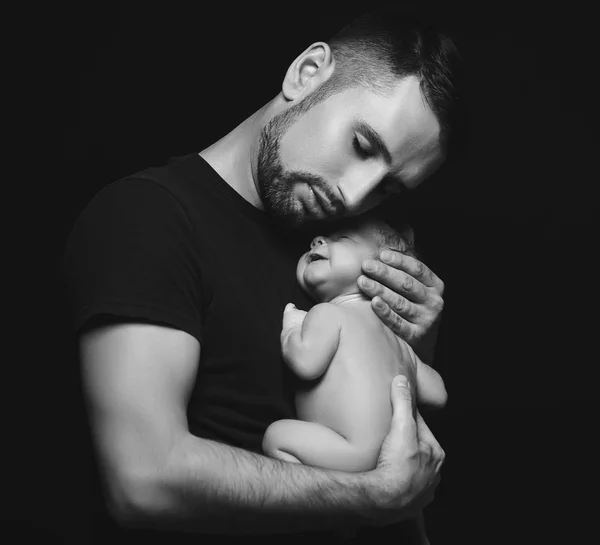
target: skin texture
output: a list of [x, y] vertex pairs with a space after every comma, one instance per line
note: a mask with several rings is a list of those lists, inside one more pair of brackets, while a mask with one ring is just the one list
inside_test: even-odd
[[[421, 397], [438, 406], [445, 405], [446, 393], [442, 379], [434, 370], [420, 362], [408, 344], [396, 336], [376, 315], [357, 285], [363, 260], [378, 253], [371, 229], [366, 225], [356, 230], [343, 230], [327, 237], [318, 237], [313, 240], [310, 251], [300, 258], [297, 269], [298, 281], [305, 290], [320, 302], [307, 313], [288, 304], [284, 312], [281, 339], [283, 356], [287, 364], [302, 381], [295, 397], [298, 420], [289, 419], [277, 421], [270, 425], [263, 438], [263, 451], [268, 455], [284, 461], [338, 470], [354, 472], [374, 470], [382, 443], [391, 425], [392, 409], [387, 394], [395, 375], [405, 376], [412, 390], [412, 399], [416, 401], [416, 390], [421, 391]], [[419, 520], [422, 543], [428, 543], [422, 515]], [[412, 408], [416, 415], [416, 402]]]
[[[294, 224], [346, 215], [355, 215], [368, 210], [381, 203], [389, 194], [402, 192], [417, 187], [429, 173], [435, 170], [440, 163], [441, 151], [437, 144], [438, 124], [432, 112], [423, 103], [418, 80], [413, 76], [397, 83], [390, 97], [383, 97], [363, 88], [354, 88], [339, 93], [316, 105], [296, 119], [292, 108], [272, 119], [262, 132], [257, 175], [259, 190], [266, 208], [277, 217]], [[369, 137], [373, 133], [377, 133], [387, 151], [381, 152]]]
[[[157, 324], [120, 323], [90, 328], [80, 336], [80, 355], [85, 398], [109, 510], [121, 525], [216, 534], [252, 534], [337, 529], [353, 524], [382, 526], [414, 517], [433, 499], [445, 453], [419, 414], [413, 415], [414, 395], [405, 383], [391, 386], [386, 396], [392, 407], [391, 424], [380, 450], [376, 469], [368, 472], [340, 472], [287, 463], [192, 435], [187, 426], [186, 409], [201, 359], [201, 343], [186, 333]], [[419, 92], [415, 78], [401, 79], [385, 98], [370, 91], [345, 90], [298, 116], [299, 104], [333, 74], [335, 61], [327, 44], [313, 43], [290, 64], [279, 94], [222, 138], [199, 153], [233, 189], [254, 206], [298, 227], [309, 221], [327, 221], [311, 195], [320, 196], [339, 213], [356, 214], [374, 206], [390, 192], [415, 187], [440, 164], [444, 156], [437, 143], [439, 128]], [[385, 265], [376, 259], [376, 270], [368, 271], [362, 262], [362, 272], [376, 282], [372, 287], [360, 286], [378, 317], [418, 352], [434, 345], [436, 324], [441, 313], [443, 283], [423, 265], [395, 254], [395, 261]], [[357, 117], [379, 132], [390, 152], [391, 162], [380, 153], [359, 153], [352, 143]], [[269, 136], [277, 145], [265, 146]], [[360, 146], [372, 145], [360, 139]], [[374, 303], [385, 302], [381, 309]]]
[[[306, 49], [289, 67], [280, 94], [221, 139], [201, 152], [201, 156], [247, 201], [285, 223], [298, 227], [317, 221], [330, 222], [340, 217], [358, 215], [378, 205], [389, 195], [414, 189], [437, 170], [446, 156], [439, 142], [439, 124], [422, 95], [418, 79], [412, 76], [401, 79], [384, 95], [365, 88], [345, 89], [304, 111], [303, 101], [333, 74], [336, 62], [327, 44], [318, 41]], [[443, 303], [443, 282], [418, 260], [397, 258], [389, 264], [376, 261], [370, 270], [363, 263], [363, 274], [374, 282], [371, 286], [359, 283], [361, 289], [373, 302], [373, 310], [388, 327], [412, 346], [424, 361], [431, 362]], [[366, 125], [378, 134], [389, 154], [381, 152], [367, 136]]]
[[266, 454], [289, 461], [348, 471], [367, 471], [375, 467], [382, 442], [390, 427], [392, 412], [387, 395], [393, 378], [398, 375], [406, 376], [416, 398], [415, 388], [419, 390], [421, 398], [436, 406], [444, 406], [446, 394], [442, 379], [434, 370], [420, 362], [410, 347], [381, 322], [357, 286], [362, 261], [380, 250], [373, 241], [371, 229], [366, 225], [359, 229], [339, 231], [328, 237], [315, 237], [310, 250], [299, 259], [297, 270], [298, 282], [318, 303], [307, 313], [289, 304], [284, 311], [281, 339], [283, 356], [287, 364], [302, 381], [296, 396], [296, 407], [299, 420], [285, 420], [276, 422], [269, 427], [264, 437], [263, 448]]
[[[299, 420], [284, 420], [273, 423], [267, 430], [263, 444], [265, 454], [289, 461], [295, 460], [308, 465], [348, 471], [365, 471], [374, 469], [381, 444], [390, 427], [392, 409], [387, 394], [393, 379], [398, 373], [408, 377], [410, 384], [415, 385], [416, 365], [405, 343], [400, 343], [390, 330], [381, 324], [367, 302], [323, 303], [312, 308], [303, 321], [291, 329], [285, 329], [282, 346], [284, 357], [297, 376], [305, 380], [296, 395], [296, 407]], [[293, 313], [294, 309], [288, 309], [287, 314]]]
[[[303, 112], [302, 101], [331, 76], [335, 64], [328, 46], [319, 42], [306, 50], [290, 67], [280, 95], [219, 141], [200, 153], [246, 199], [280, 219], [298, 226], [305, 222], [357, 214], [367, 211], [383, 201], [387, 195], [415, 188], [438, 169], [445, 157], [439, 142], [439, 124], [422, 96], [418, 79], [414, 75], [399, 80], [385, 96], [365, 88], [346, 88]], [[381, 152], [368, 137], [368, 127], [378, 134], [390, 155]], [[228, 148], [234, 154], [224, 157], [220, 154], [220, 148]], [[310, 195], [310, 188], [320, 197], [321, 207]], [[239, 148], [247, 159], [237, 158]], [[247, 162], [248, 155], [255, 158], [249, 166]], [[253, 139], [247, 139], [248, 133], [252, 133]]]

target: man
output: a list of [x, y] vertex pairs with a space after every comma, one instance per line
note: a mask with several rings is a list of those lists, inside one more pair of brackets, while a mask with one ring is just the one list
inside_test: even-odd
[[[366, 213], [392, 195], [413, 189], [440, 167], [451, 147], [455, 99], [456, 50], [449, 37], [391, 13], [361, 17], [327, 43], [312, 43], [289, 67], [278, 95], [221, 139], [203, 151], [112, 183], [94, 197], [78, 220], [68, 240], [65, 262], [79, 342], [84, 390], [108, 507], [115, 521], [128, 526], [210, 535], [285, 534], [337, 530], [350, 526], [380, 527], [414, 518], [432, 499], [445, 454], [421, 418], [412, 419], [408, 389], [392, 385], [393, 423], [373, 472], [351, 474], [286, 463], [263, 456], [259, 448], [265, 428], [276, 419], [293, 418], [293, 380], [281, 359], [279, 340], [282, 310], [289, 301], [308, 310], [310, 303], [295, 283], [295, 264], [315, 229], [344, 216]], [[366, 262], [362, 287], [380, 318], [429, 363], [442, 306], [443, 282], [417, 260], [394, 253], [387, 262]]]

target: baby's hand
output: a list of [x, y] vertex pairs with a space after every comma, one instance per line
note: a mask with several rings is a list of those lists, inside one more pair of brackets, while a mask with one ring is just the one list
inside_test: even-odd
[[307, 312], [302, 310], [297, 309], [293, 303], [288, 303], [284, 309], [283, 318], [283, 322], [282, 333], [290, 330], [296, 327], [301, 327], [302, 324], [306, 316]]

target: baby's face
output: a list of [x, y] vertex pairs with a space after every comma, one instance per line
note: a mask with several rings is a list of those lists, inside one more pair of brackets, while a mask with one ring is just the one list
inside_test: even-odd
[[362, 273], [362, 262], [366, 259], [377, 256], [378, 248], [371, 236], [368, 227], [356, 230], [340, 230], [326, 237], [318, 236], [311, 242], [311, 249], [300, 258], [297, 268], [297, 278], [302, 288], [316, 300], [320, 302], [327, 302], [337, 296], [356, 293], [360, 293], [357, 283], [357, 279]]

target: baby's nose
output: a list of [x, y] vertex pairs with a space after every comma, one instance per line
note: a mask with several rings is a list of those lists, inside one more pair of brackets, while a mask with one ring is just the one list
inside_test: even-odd
[[326, 244], [326, 242], [325, 238], [321, 236], [316, 236], [311, 243], [310, 248], [313, 249], [316, 247]]

